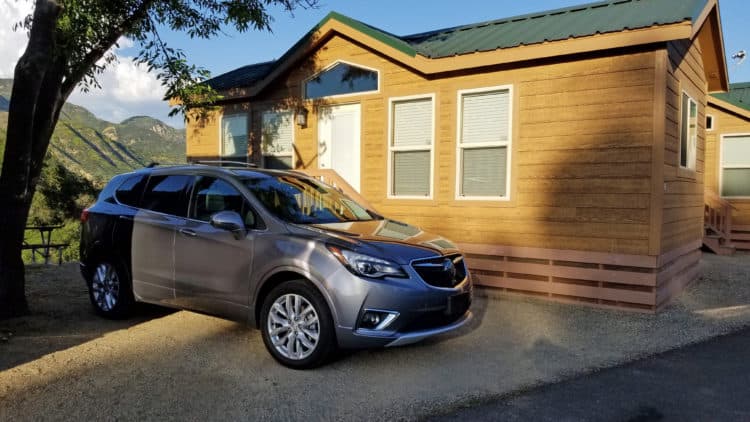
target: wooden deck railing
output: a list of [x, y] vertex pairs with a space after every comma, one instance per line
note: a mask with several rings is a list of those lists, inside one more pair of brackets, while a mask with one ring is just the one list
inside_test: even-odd
[[333, 187], [341, 190], [345, 194], [360, 204], [373, 211], [377, 212], [373, 206], [356, 190], [342, 177], [333, 169], [298, 169], [298, 171]]
[[731, 240], [732, 230], [732, 211], [734, 208], [729, 202], [723, 199], [713, 191], [707, 189], [704, 194], [704, 224], [706, 231], [719, 236], [722, 244], [729, 244]]

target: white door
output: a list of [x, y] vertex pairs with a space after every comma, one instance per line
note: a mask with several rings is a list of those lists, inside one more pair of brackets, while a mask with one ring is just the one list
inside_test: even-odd
[[360, 192], [360, 104], [355, 104], [323, 107], [319, 111], [318, 124], [318, 144], [319, 148], [318, 165], [320, 169], [333, 169], [351, 185], [356, 190]]

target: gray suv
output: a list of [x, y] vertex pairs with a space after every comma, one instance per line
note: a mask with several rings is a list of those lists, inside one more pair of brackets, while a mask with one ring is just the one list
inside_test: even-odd
[[461, 327], [471, 318], [472, 283], [462, 255], [450, 241], [410, 225], [382, 217], [329, 186], [297, 172], [191, 165], [147, 168], [112, 178], [95, 203], [82, 214], [81, 267], [95, 311], [108, 318], [124, 318], [137, 301], [202, 312], [252, 324], [260, 328], [267, 350], [282, 364], [295, 368], [310, 368], [324, 363], [336, 349], [404, 345]]

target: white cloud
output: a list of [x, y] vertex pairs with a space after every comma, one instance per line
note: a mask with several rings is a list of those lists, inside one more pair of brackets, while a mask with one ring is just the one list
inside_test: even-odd
[[22, 55], [28, 41], [28, 38], [25, 30], [21, 29], [17, 31], [13, 31], [13, 25], [24, 19], [32, 11], [32, 5], [30, 1], [26, 0], [0, 0], [0, 78], [12, 78], [16, 64], [21, 55]]
[[182, 118], [168, 119], [167, 115], [170, 109], [166, 101], [163, 101], [165, 90], [153, 73], [149, 73], [145, 65], [137, 65], [132, 57], [118, 56], [118, 61], [111, 64], [103, 74], [97, 77], [102, 89], [91, 89], [87, 94], [78, 90], [71, 95], [70, 102], [85, 107], [99, 117], [112, 122], [119, 122], [127, 118], [137, 115], [146, 115], [161, 119], [175, 126], [183, 126]]
[[[120, 51], [134, 46], [133, 41], [122, 37], [118, 42], [120, 47], [114, 51], [119, 60], [109, 65], [106, 71], [97, 77], [102, 89], [92, 89], [86, 94], [77, 89], [68, 100], [88, 109], [98, 117], [116, 123], [136, 115], [147, 115], [166, 121], [173, 126], [184, 127], [182, 117], [168, 119], [169, 106], [163, 99], [165, 91], [154, 74], [150, 74], [145, 66], [136, 64], [132, 57], [121, 55]], [[32, 11], [32, 3], [28, 0], [0, 0], [0, 78], [12, 78], [15, 66], [26, 46], [28, 39], [25, 31], [13, 31], [12, 26], [21, 20]]]

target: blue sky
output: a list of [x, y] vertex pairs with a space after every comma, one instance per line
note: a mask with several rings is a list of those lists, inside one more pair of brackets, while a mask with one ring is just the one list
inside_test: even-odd
[[[452, 0], [320, 0], [319, 8], [314, 10], [297, 10], [293, 16], [281, 10], [274, 10], [273, 33], [252, 31], [240, 34], [232, 31], [211, 40], [191, 40], [183, 34], [164, 32], [163, 37], [172, 46], [184, 49], [189, 60], [217, 75], [244, 65], [278, 58], [329, 12], [333, 10], [395, 34], [402, 35], [587, 3], [586, 0], [536, 0], [532, 1]], [[137, 53], [137, 46], [126, 46], [116, 52], [121, 59], [120, 64], [103, 76], [103, 90], [87, 94], [76, 93], [70, 101], [85, 106], [101, 117], [115, 122], [136, 114], [145, 114], [166, 120], [168, 106], [159, 99], [160, 92], [153, 75], [147, 75], [144, 69], [138, 69], [129, 59]], [[725, 52], [728, 57], [740, 50], [750, 51], [750, 2], [746, 0], [719, 0], [725, 41]], [[4, 32], [16, 18], [11, 11], [19, 5], [28, 4], [30, 0], [0, 0], [0, 40], [5, 40], [4, 46], [0, 41], [0, 77], [8, 77], [16, 55], [20, 55], [20, 49]], [[741, 65], [737, 66], [728, 58], [730, 82], [750, 82], [750, 57]], [[169, 123], [182, 127], [182, 119], [170, 119]]]
[[[322, 0], [318, 10], [299, 10], [292, 16], [284, 12], [276, 12], [272, 34], [256, 32], [240, 34], [234, 33], [207, 41], [186, 39], [177, 33], [167, 35], [168, 42], [184, 49], [193, 62], [209, 69], [215, 75], [252, 63], [278, 58], [329, 12], [333, 10], [395, 34], [402, 35], [558, 8], [586, 3], [586, 0], [536, 0], [532, 1], [448, 0], [417, 1], [413, 0]], [[720, 0], [720, 4], [727, 55], [731, 55], [742, 49], [750, 51], [750, 2], [746, 0]], [[731, 82], [750, 81], [750, 58], [740, 67], [729, 66]]]

